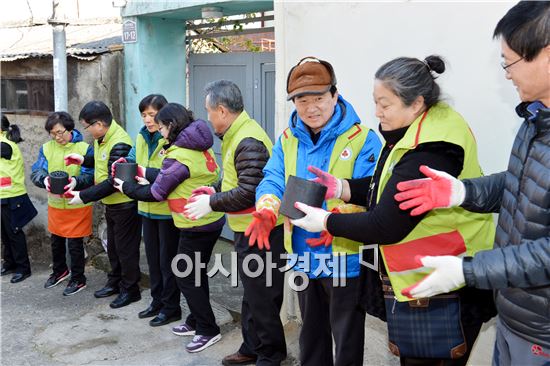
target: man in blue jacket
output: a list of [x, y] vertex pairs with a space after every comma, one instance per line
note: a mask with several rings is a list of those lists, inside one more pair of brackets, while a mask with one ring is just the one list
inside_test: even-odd
[[[308, 56], [290, 70], [287, 81], [287, 99], [293, 101], [295, 108], [289, 119], [289, 126], [279, 138], [273, 149], [272, 155], [264, 170], [264, 178], [257, 188], [255, 218], [246, 231], [250, 238], [249, 245], [257, 244], [260, 248], [268, 244], [268, 234], [275, 225], [287, 179], [291, 175], [307, 179], [317, 178], [311, 166], [317, 167], [341, 178], [358, 178], [372, 175], [381, 144], [376, 134], [360, 124], [360, 120], [353, 108], [337, 91], [335, 74], [330, 63]], [[303, 289], [297, 293], [303, 324], [300, 338], [300, 365], [363, 365], [363, 358], [365, 313], [358, 306], [357, 296], [360, 266], [359, 249], [360, 244], [339, 238], [333, 238], [326, 233], [311, 233], [285, 223], [285, 249], [298, 261], [294, 267]], [[328, 210], [356, 210], [361, 208], [348, 206], [338, 199], [331, 199], [326, 202]], [[340, 197], [334, 192], [329, 192], [326, 197]], [[333, 336], [335, 341], [336, 353], [333, 357]]]
[[413, 297], [427, 297], [446, 292], [463, 285], [495, 290], [495, 301], [498, 312], [496, 340], [492, 365], [550, 365], [550, 196], [550, 70], [550, 2], [521, 1], [506, 13], [496, 26], [493, 37], [500, 38], [505, 76], [516, 86], [521, 102], [516, 108], [517, 114], [524, 119], [514, 142], [507, 171], [479, 178], [460, 181], [444, 173], [424, 167], [420, 169], [430, 178], [400, 183], [397, 188], [402, 191], [396, 195], [402, 209], [414, 208], [410, 214], [417, 215], [434, 208], [460, 206], [475, 212], [498, 212], [499, 216], [494, 249], [477, 253], [474, 257], [461, 258], [450, 256], [426, 257], [420, 259], [425, 266], [434, 267], [434, 272], [420, 283], [408, 289]]

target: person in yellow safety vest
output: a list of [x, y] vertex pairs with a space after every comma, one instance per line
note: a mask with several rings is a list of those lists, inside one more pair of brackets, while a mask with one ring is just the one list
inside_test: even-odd
[[[396, 199], [401, 202], [400, 207], [410, 211], [412, 215], [443, 207], [459, 206], [474, 212], [499, 213], [493, 249], [480, 252], [473, 256], [459, 257], [449, 255], [424, 257], [421, 262], [433, 269], [429, 277], [408, 290], [413, 295], [430, 296], [445, 292], [459, 285], [493, 290], [498, 315], [492, 365], [515, 365], [550, 366], [550, 112], [550, 1], [520, 1], [508, 10], [498, 22], [492, 36], [500, 41], [503, 76], [512, 83], [521, 102], [515, 108], [514, 117], [524, 120], [518, 126], [511, 150], [507, 170], [486, 176], [472, 179], [458, 179], [428, 168], [423, 171], [428, 177], [420, 180], [400, 183]], [[508, 95], [512, 92], [498, 87], [498, 92]], [[490, 150], [497, 155], [499, 150], [495, 147]], [[498, 120], [496, 124], [494, 128], [502, 128]], [[492, 111], [486, 111], [489, 117]]]
[[26, 236], [22, 229], [29, 222], [38, 214], [27, 194], [24, 181], [24, 161], [20, 150], [17, 144], [23, 140], [20, 135], [20, 131], [17, 125], [11, 124], [6, 116], [2, 113], [1, 120], [0, 143], [0, 190], [1, 212], [1, 233], [3, 262], [0, 274], [3, 276], [13, 273], [10, 283], [15, 283], [23, 281], [31, 275], [31, 268], [27, 248]]
[[[286, 252], [284, 248], [282, 221], [271, 231], [269, 241], [272, 245], [265, 250], [249, 245], [244, 232], [252, 220], [255, 209], [255, 197], [256, 187], [264, 176], [262, 171], [271, 154], [272, 143], [266, 132], [244, 109], [244, 104], [241, 92], [236, 84], [227, 80], [218, 80], [205, 86], [205, 106], [209, 120], [216, 134], [220, 138], [224, 178], [213, 186], [198, 188], [185, 208], [185, 216], [196, 220], [210, 212], [226, 212], [229, 225], [235, 234], [234, 239], [237, 256], [238, 273], [244, 288], [241, 317], [242, 333], [243, 342], [238, 350], [222, 359], [222, 365], [242, 364], [247, 362], [262, 365], [277, 365], [286, 358], [287, 352], [283, 326], [280, 317], [284, 285], [284, 272], [277, 268], [284, 268], [286, 261], [281, 255]], [[266, 255], [270, 251], [272, 260], [278, 267], [264, 270], [260, 275], [250, 276], [250, 271], [244, 270], [243, 263], [249, 255], [256, 255], [266, 263]]]
[[[138, 318], [145, 318], [154, 317], [149, 322], [149, 326], [161, 326], [181, 319], [180, 294], [174, 274], [171, 268], [171, 263], [177, 252], [179, 232], [173, 221], [168, 203], [166, 200], [159, 202], [138, 201], [138, 212], [142, 218], [143, 238], [149, 271], [152, 302], [146, 309], [138, 313]], [[112, 177], [116, 175], [117, 162], [134, 162], [147, 169], [153, 168], [161, 169], [165, 154], [164, 146], [167, 142], [159, 131], [159, 124], [155, 120], [158, 111], [168, 103], [165, 97], [159, 94], [151, 94], [141, 100], [138, 107], [144, 124], [137, 135], [136, 142], [126, 158], [121, 158], [112, 165]], [[145, 178], [138, 177], [141, 182]]]
[[132, 141], [124, 129], [115, 121], [109, 108], [102, 101], [91, 101], [84, 106], [79, 115], [79, 120], [84, 129], [90, 133], [94, 139], [94, 155], [69, 154], [64, 158], [67, 165], [76, 164], [94, 168], [94, 177], [95, 185], [88, 187], [77, 188], [66, 193], [73, 196], [69, 204], [80, 204], [100, 200], [105, 206], [105, 218], [107, 225], [107, 253], [111, 267], [106, 285], [93, 293], [97, 299], [119, 294], [110, 304], [110, 308], [119, 308], [141, 299], [139, 283], [141, 273], [139, 267], [139, 248], [141, 240], [141, 221], [137, 211], [137, 203], [132, 199], [117, 191], [112, 185], [111, 166], [116, 160], [127, 156], [132, 146]]
[[[93, 210], [91, 204], [68, 205], [69, 199], [62, 194], [54, 194], [50, 192], [50, 180], [49, 173], [60, 171], [68, 173], [70, 181], [64, 188], [68, 191], [79, 186], [89, 186], [93, 181], [93, 169], [77, 165], [65, 166], [64, 157], [72, 152], [82, 155], [93, 154], [93, 148], [83, 140], [82, 134], [76, 129], [73, 119], [67, 112], [52, 112], [47, 118], [45, 128], [51, 139], [40, 148], [37, 160], [32, 167], [31, 180], [38, 188], [45, 188], [48, 192], [48, 230], [51, 234], [51, 242], [53, 271], [45, 283], [44, 288], [53, 288], [70, 276], [70, 280], [62, 294], [66, 296], [73, 295], [83, 290], [86, 286], [86, 278], [84, 274], [85, 258], [83, 238], [91, 235]], [[67, 241], [71, 262], [70, 273], [66, 261], [66, 243]]]
[[[372, 175], [381, 144], [375, 132], [362, 125], [352, 105], [338, 93], [333, 68], [328, 62], [312, 57], [306, 57], [290, 70], [287, 80], [288, 100], [292, 100], [296, 109], [289, 118], [289, 126], [278, 139], [264, 171], [265, 176], [256, 190], [256, 214], [245, 234], [250, 235], [250, 245], [269, 243], [267, 235], [275, 224], [279, 206], [290, 174], [307, 179], [316, 177], [308, 168], [313, 165], [332, 172], [342, 178], [357, 178]], [[287, 228], [284, 233], [286, 250], [298, 261], [293, 270], [308, 283], [303, 291], [297, 292], [303, 324], [300, 336], [300, 362], [304, 366], [333, 365], [357, 365], [363, 363], [365, 312], [358, 307], [356, 294], [359, 283], [359, 244], [342, 238], [331, 238], [308, 232], [299, 227]], [[360, 207], [352, 207], [338, 200], [328, 200], [325, 206], [332, 210], [356, 210]], [[337, 286], [341, 278], [345, 278], [346, 286]], [[333, 337], [336, 351], [333, 357]]]
[[220, 329], [216, 322], [209, 300], [209, 289], [206, 266], [209, 261], [215, 244], [221, 233], [225, 220], [224, 213], [211, 212], [196, 220], [192, 220], [184, 216], [184, 208], [191, 196], [193, 190], [199, 187], [213, 184], [219, 180], [220, 172], [212, 149], [213, 136], [206, 122], [200, 119], [195, 120], [192, 113], [178, 103], [167, 103], [154, 118], [159, 124], [159, 131], [168, 143], [164, 146], [165, 154], [161, 169], [139, 167], [140, 182], [114, 179], [114, 187], [128, 196], [143, 202], [156, 202], [167, 201], [176, 227], [179, 229], [179, 243], [177, 253], [178, 261], [173, 261], [172, 268], [177, 277], [176, 281], [188, 304], [190, 313], [186, 320], [184, 329], [178, 329], [177, 335], [195, 335], [185, 347], [186, 351], [192, 353], [199, 352], [213, 345], [221, 339]]
[[[376, 285], [365, 289], [365, 299], [381, 318], [388, 317], [390, 349], [400, 356], [402, 365], [432, 365], [437, 358], [424, 358], [416, 349], [428, 344], [435, 344], [437, 340], [430, 338], [430, 324], [411, 324], [411, 328], [418, 330], [427, 329], [416, 336], [406, 333], [408, 349], [392, 331], [392, 324], [389, 320], [401, 308], [396, 302], [407, 304], [408, 298], [400, 292], [430, 272], [415, 260], [415, 256], [442, 253], [465, 255], [486, 249], [495, 231], [492, 216], [472, 213], [460, 208], [434, 211], [429, 214], [414, 217], [401, 210], [394, 198], [399, 181], [420, 177], [419, 166], [429, 164], [454, 176], [469, 178], [483, 175], [477, 157], [477, 147], [473, 134], [463, 117], [440, 99], [440, 89], [434, 78], [445, 71], [445, 62], [439, 56], [430, 56], [423, 60], [402, 57], [392, 60], [381, 66], [375, 74], [374, 93], [376, 116], [380, 121], [379, 130], [386, 141], [373, 176], [358, 180], [341, 180], [321, 171], [318, 179], [329, 187], [337, 187], [343, 201], [366, 205], [368, 212], [348, 214], [332, 213], [299, 203], [295, 205], [307, 215], [303, 218], [291, 222], [311, 232], [325, 230], [331, 235], [344, 237], [369, 244], [379, 244], [383, 266], [380, 274], [364, 266], [362, 276], [389, 276], [390, 284], [384, 290], [391, 299], [388, 303], [390, 313], [386, 314], [379, 281], [365, 281]], [[449, 324], [456, 329], [463, 329], [463, 340], [458, 343], [467, 345], [451, 361], [451, 352], [439, 362], [464, 366], [483, 322], [495, 315], [491, 294], [487, 291], [460, 289], [458, 293], [462, 317], [456, 319], [457, 324]]]

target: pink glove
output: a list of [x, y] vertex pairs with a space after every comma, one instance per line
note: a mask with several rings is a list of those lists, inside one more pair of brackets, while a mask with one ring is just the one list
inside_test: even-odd
[[341, 180], [328, 173], [323, 171], [316, 167], [312, 166], [308, 166], [309, 171], [318, 177], [312, 180], [313, 181], [328, 187], [325, 196], [325, 200], [336, 198], [337, 199], [341, 198], [343, 186]]
[[253, 220], [247, 228], [245, 232], [245, 236], [249, 236], [249, 246], [253, 246], [256, 242], [259, 249], [263, 249], [270, 250], [269, 236], [271, 231], [275, 226], [277, 219], [276, 215], [270, 208], [264, 208], [259, 211], [252, 212]]
[[114, 179], [116, 172], [116, 164], [119, 163], [127, 163], [127, 160], [123, 157], [122, 157], [113, 162], [113, 164], [111, 166], [111, 175]]
[[216, 192], [214, 188], [209, 186], [202, 186], [197, 188], [192, 191], [192, 196], [195, 195], [203, 195], [201, 194], [212, 195], [216, 193]]
[[465, 200], [465, 188], [463, 183], [458, 179], [445, 172], [431, 169], [424, 165], [418, 169], [429, 178], [412, 180], [398, 183], [397, 188], [400, 192], [393, 197], [400, 203], [399, 207], [403, 210], [414, 208], [410, 214], [413, 216], [417, 216], [436, 208], [443, 208], [459, 206]]
[[50, 180], [49, 176], [46, 176], [43, 182], [46, 190], [48, 192], [50, 192]]
[[76, 186], [77, 182], [75, 177], [70, 177], [69, 179], [69, 183], [66, 185], [64, 187], [65, 192], [74, 190], [74, 189]]
[[65, 165], [82, 165], [83, 161], [84, 163], [84, 158], [82, 155], [74, 153], [72, 153], [64, 157]]
[[144, 178], [145, 178], [146, 174], [146, 168], [140, 165], [138, 165], [137, 170], [137, 177]]

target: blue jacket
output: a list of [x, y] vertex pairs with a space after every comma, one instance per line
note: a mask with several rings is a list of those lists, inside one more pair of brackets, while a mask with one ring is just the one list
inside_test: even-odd
[[[298, 150], [296, 168], [296, 176], [309, 179], [316, 177], [306, 169], [310, 164], [328, 172], [331, 154], [337, 138], [360, 120], [352, 106], [340, 95], [332, 118], [322, 130], [316, 145], [312, 141], [309, 129], [299, 117], [295, 111], [290, 115], [289, 127], [293, 134], [298, 140]], [[285, 189], [285, 175], [284, 156], [280, 136], [273, 148], [272, 155], [264, 169], [264, 178], [256, 189], [256, 201], [264, 194], [274, 194], [281, 199]], [[294, 268], [306, 272], [309, 277], [317, 277], [312, 274], [319, 266], [319, 261], [315, 259], [314, 253], [325, 254], [332, 254], [332, 248], [323, 246], [312, 248], [305, 243], [306, 238], [318, 237], [320, 233], [311, 233], [294, 226], [292, 241], [293, 251], [295, 255], [301, 256], [305, 254], [310, 256], [311, 263], [307, 269], [300, 260]], [[381, 146], [380, 138], [370, 129], [365, 143], [357, 158], [352, 178], [359, 178], [369, 176], [373, 174]], [[358, 277], [360, 270], [359, 255], [347, 255], [347, 273], [339, 273], [337, 277]], [[318, 277], [332, 277], [332, 274], [321, 273]]]

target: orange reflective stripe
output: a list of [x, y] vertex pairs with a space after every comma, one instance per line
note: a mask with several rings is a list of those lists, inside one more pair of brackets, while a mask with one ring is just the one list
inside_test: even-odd
[[178, 198], [174, 199], [168, 199], [168, 204], [171, 212], [178, 213], [183, 213], [185, 205], [187, 204], [187, 199], [185, 198]]
[[0, 177], [0, 188], [4, 188], [11, 187], [12, 183], [12, 181], [11, 177]]
[[460, 233], [456, 230], [451, 232], [430, 236], [394, 245], [381, 246], [383, 251], [389, 271], [396, 272], [408, 271], [423, 268], [422, 264], [415, 260], [415, 256], [431, 256], [450, 255], [457, 256], [466, 253], [466, 245], [464, 239]]
[[88, 206], [72, 209], [61, 209], [49, 206], [48, 207], [48, 230], [53, 234], [67, 238], [78, 238], [88, 236], [90, 236], [92, 232], [93, 208], [92, 206]]

